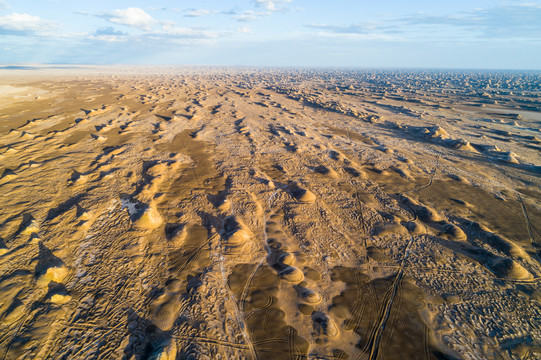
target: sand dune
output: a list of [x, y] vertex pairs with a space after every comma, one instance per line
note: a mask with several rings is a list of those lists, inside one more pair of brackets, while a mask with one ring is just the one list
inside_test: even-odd
[[[541, 108], [538, 90], [527, 74], [416, 73], [190, 68], [136, 69], [80, 68], [63, 73], [0, 70], [0, 195], [0, 356], [7, 359], [229, 359], [233, 358], [294, 359], [524, 359], [541, 357], [540, 257], [541, 235], [540, 122], [528, 114]], [[490, 105], [474, 85], [490, 81], [493, 86]]]

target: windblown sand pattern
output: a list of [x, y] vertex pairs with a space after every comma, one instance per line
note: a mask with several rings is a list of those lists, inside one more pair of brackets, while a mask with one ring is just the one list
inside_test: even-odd
[[540, 74], [514, 73], [468, 73], [164, 68], [78, 69], [59, 71], [32, 70], [0, 71], [0, 359], [532, 359], [541, 357], [541, 100]]

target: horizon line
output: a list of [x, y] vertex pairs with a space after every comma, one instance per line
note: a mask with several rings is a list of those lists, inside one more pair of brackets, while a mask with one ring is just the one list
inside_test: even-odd
[[70, 67], [74, 68], [81, 67], [89, 67], [104, 68], [116, 66], [123, 67], [180, 67], [229, 68], [252, 68], [267, 69], [271, 68], [280, 69], [339, 69], [388, 70], [411, 70], [420, 71], [424, 70], [429, 71], [482, 71], [480, 72], [493, 71], [499, 72], [503, 71], [536, 72], [541, 72], [541, 68], [536, 69], [526, 68], [486, 68], [464, 67], [448, 67], [426, 66], [380, 66], [358, 65], [265, 65], [243, 64], [163, 64], [141, 63], [137, 64], [121, 63], [55, 63], [0, 63], [0, 70], [36, 70], [42, 68], [53, 68]]

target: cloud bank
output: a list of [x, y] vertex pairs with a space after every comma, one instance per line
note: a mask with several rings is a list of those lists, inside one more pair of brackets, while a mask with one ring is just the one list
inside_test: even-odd
[[38, 16], [35, 16], [24, 13], [13, 13], [5, 16], [0, 16], [0, 35], [15, 35], [19, 36], [40, 35], [54, 30], [58, 28], [58, 23], [42, 19]]
[[113, 23], [127, 26], [136, 28], [140, 30], [147, 31], [151, 30], [153, 26], [158, 22], [154, 19], [150, 15], [143, 10], [139, 8], [128, 8], [126, 9], [121, 9], [115, 10], [110, 13], [99, 15], [100, 17], [104, 18]]

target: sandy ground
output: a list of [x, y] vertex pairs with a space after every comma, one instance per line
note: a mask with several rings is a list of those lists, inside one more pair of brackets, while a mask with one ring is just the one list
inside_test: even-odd
[[541, 74], [435, 72], [180, 68], [62, 69], [0, 69], [0, 359], [533, 359], [541, 357], [541, 189]]

